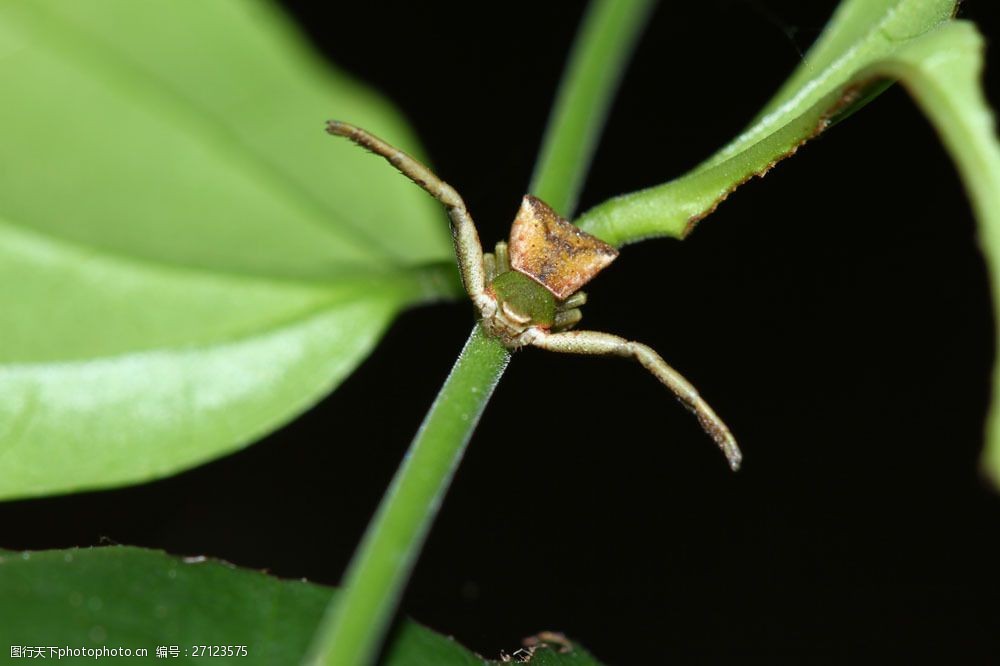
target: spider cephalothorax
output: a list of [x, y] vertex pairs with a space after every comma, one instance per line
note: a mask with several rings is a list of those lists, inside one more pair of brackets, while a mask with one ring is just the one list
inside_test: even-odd
[[733, 470], [738, 468], [743, 457], [730, 431], [693, 387], [648, 346], [606, 333], [568, 330], [581, 320], [580, 308], [587, 298], [579, 289], [618, 256], [616, 249], [564, 220], [552, 208], [532, 195], [525, 196], [512, 226], [509, 243], [497, 243], [494, 254], [484, 254], [474, 222], [457, 192], [416, 160], [366, 131], [343, 122], [329, 121], [327, 132], [345, 137], [379, 155], [445, 205], [452, 222], [452, 234], [463, 285], [480, 314], [483, 327], [510, 349], [531, 346], [558, 352], [597, 355], [613, 355], [634, 358], [669, 388], [686, 407], [695, 413], [704, 430], [718, 443]]

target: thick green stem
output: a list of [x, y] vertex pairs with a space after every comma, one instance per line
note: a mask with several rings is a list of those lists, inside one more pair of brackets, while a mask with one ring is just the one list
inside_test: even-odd
[[344, 590], [338, 601], [327, 610], [327, 617], [322, 624], [331, 628], [315, 645], [313, 663], [344, 665], [362, 664], [370, 661], [388, 624], [419, 551], [476, 424], [511, 355], [497, 340], [486, 335], [477, 323], [416, 436], [361, 544], [344, 580]]
[[593, 154], [626, 62], [654, 4], [654, 0], [597, 0], [591, 4], [578, 33], [551, 114], [529, 191], [543, 200], [566, 217], [572, 217]]
[[[345, 576], [343, 592], [319, 625], [307, 663], [340, 666], [362, 666], [373, 661], [404, 587], [466, 445], [493, 390], [509, 360], [509, 351], [476, 326], [403, 461]], [[651, 2], [647, 0], [594, 0], [574, 48], [549, 126], [531, 190], [569, 217], [571, 213], [617, 80]]]

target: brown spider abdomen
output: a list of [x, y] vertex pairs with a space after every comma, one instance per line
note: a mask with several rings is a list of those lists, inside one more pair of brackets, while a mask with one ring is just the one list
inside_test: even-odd
[[511, 268], [530, 277], [550, 291], [558, 300], [564, 300], [577, 291], [618, 256], [618, 250], [592, 235], [581, 230], [558, 215], [550, 206], [532, 195], [525, 195], [511, 229], [509, 244]]

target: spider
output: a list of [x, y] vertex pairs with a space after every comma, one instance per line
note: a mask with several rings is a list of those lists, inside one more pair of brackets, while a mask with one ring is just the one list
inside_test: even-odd
[[483, 253], [476, 226], [460, 195], [426, 166], [381, 139], [356, 126], [338, 121], [327, 121], [327, 132], [350, 140], [386, 160], [445, 206], [451, 220], [451, 231], [463, 286], [480, 314], [483, 328], [510, 350], [531, 346], [555, 352], [589, 355], [611, 355], [635, 359], [676, 395], [680, 402], [696, 415], [701, 425], [723, 451], [732, 470], [738, 470], [743, 456], [730, 430], [701, 397], [694, 387], [649, 346], [607, 333], [572, 329], [582, 318], [580, 307], [586, 303], [586, 294], [578, 290], [618, 256], [617, 249], [571, 224], [545, 203], [532, 195], [525, 195], [512, 226], [508, 242], [498, 242], [493, 253]]

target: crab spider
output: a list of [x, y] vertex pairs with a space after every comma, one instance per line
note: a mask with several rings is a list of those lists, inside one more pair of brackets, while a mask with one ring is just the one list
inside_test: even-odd
[[484, 329], [512, 350], [527, 346], [563, 353], [621, 356], [635, 359], [676, 395], [680, 402], [695, 414], [704, 429], [718, 445], [735, 472], [743, 457], [731, 432], [689, 382], [646, 345], [606, 333], [571, 329], [582, 317], [580, 308], [586, 301], [586, 294], [578, 290], [619, 255], [616, 249], [561, 218], [551, 207], [532, 195], [525, 195], [512, 226], [509, 242], [497, 242], [494, 253], [483, 253], [477, 229], [460, 195], [423, 164], [366, 131], [341, 121], [328, 121], [326, 130], [331, 134], [344, 137], [389, 161], [392, 165], [443, 204], [449, 214], [454, 245], [463, 286], [479, 312]]

